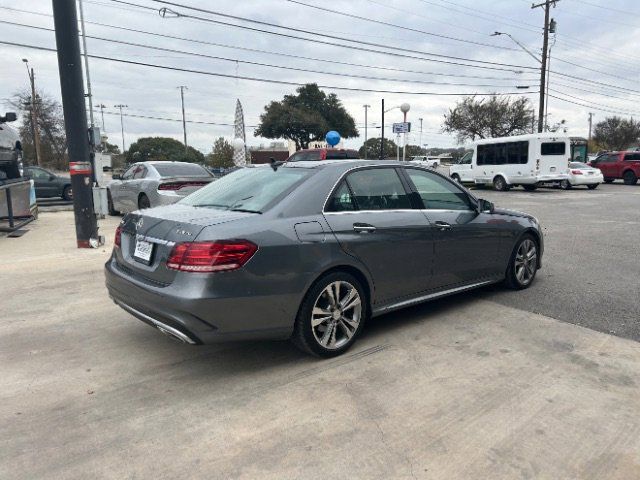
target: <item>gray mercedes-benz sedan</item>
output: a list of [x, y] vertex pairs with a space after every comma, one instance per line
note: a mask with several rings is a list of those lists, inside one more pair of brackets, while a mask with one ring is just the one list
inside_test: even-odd
[[342, 353], [353, 344], [368, 318], [425, 301], [498, 282], [515, 289], [530, 287], [541, 264], [543, 237], [539, 222], [531, 215], [497, 208], [437, 172], [407, 162], [340, 161], [286, 163], [240, 169], [193, 193], [176, 204], [137, 211], [126, 215], [117, 229], [113, 253], [106, 265], [106, 286], [115, 304], [166, 334], [191, 344], [247, 339], [290, 339], [311, 354], [328, 357]]

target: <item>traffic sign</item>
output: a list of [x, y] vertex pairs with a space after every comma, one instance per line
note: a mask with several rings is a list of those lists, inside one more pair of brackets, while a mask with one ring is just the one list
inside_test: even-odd
[[398, 123], [393, 123], [393, 133], [399, 134], [400, 133], [409, 133], [411, 130], [411, 122], [402, 122]]

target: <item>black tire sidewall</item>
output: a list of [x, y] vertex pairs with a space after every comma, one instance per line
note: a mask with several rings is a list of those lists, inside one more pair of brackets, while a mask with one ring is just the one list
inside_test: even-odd
[[[64, 200], [69, 201], [73, 200], [72, 186], [68, 185], [63, 188], [62, 195], [61, 195]], [[71, 192], [71, 194], [68, 193]]]
[[630, 185], [637, 183], [637, 176], [631, 171], [626, 171], [623, 175], [623, 180], [625, 184]]
[[[149, 208], [151, 207], [150, 202], [150, 201], [147, 195], [143, 193], [143, 194], [140, 195], [138, 201], [138, 209], [144, 209]], [[144, 201], [143, 199], [146, 199], [146, 205], [144, 206], [142, 205]]]
[[[360, 334], [369, 315], [369, 308], [368, 301], [360, 281], [350, 274], [345, 272], [332, 272], [317, 280], [308, 290], [302, 302], [297, 315], [292, 338], [295, 344], [304, 351], [319, 357], [325, 358], [329, 358], [337, 356], [348, 350], [355, 342]], [[311, 323], [312, 310], [317, 298], [328, 285], [338, 280], [350, 283], [356, 288], [361, 299], [362, 310], [360, 322], [357, 330], [348, 343], [337, 349], [333, 350], [322, 347], [316, 340], [312, 330]]]
[[512, 253], [510, 257], [505, 280], [508, 287], [516, 290], [520, 290], [528, 288], [534, 283], [537, 273], [537, 267], [534, 273], [533, 277], [529, 283], [523, 286], [517, 279], [515, 272], [515, 259], [518, 250], [523, 242], [527, 239], [529, 239], [533, 241], [536, 247], [536, 253], [539, 262], [540, 249], [539, 251], [539, 243], [533, 235], [529, 233], [526, 233], [521, 236], [515, 244]]

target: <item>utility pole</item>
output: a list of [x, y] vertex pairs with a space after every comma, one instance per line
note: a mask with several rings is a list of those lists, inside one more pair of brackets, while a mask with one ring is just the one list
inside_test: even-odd
[[105, 134], [106, 132], [106, 130], [104, 118], [104, 108], [108, 108], [105, 106], [107, 105], [101, 104], [96, 107], [100, 108], [102, 124], [102, 129]]
[[419, 146], [421, 150], [422, 148], [422, 142], [423, 124], [423, 118], [419, 118], [420, 124], [420, 129], [419, 142]]
[[189, 89], [185, 86], [179, 86], [181, 97], [182, 113], [183, 133], [185, 152], [186, 152], [188, 148], [187, 143], [186, 120], [185, 117], [184, 96], [184, 89]]
[[94, 212], [91, 180], [92, 172], [91, 166], [85, 101], [80, 48], [77, 32], [78, 20], [75, 0], [52, 0], [60, 83], [67, 141], [73, 198], [76, 235], [78, 248], [97, 247], [100, 243], [96, 216]]
[[28, 59], [24, 58], [21, 60], [25, 62], [30, 83], [31, 89], [31, 122], [34, 144], [36, 165], [40, 165], [41, 159], [40, 136], [39, 137], [38, 121], [37, 102], [35, 84], [35, 76], [33, 68], [30, 69], [28, 63]]
[[384, 104], [384, 97], [381, 101], [381, 113], [382, 111], [381, 120], [381, 135], [380, 154], [380, 160], [384, 160], [384, 115], [385, 111]]
[[549, 33], [553, 33], [553, 40], [550, 45], [548, 49], [548, 57], [547, 64], [545, 102], [545, 121], [544, 130], [548, 132], [548, 114], [549, 92], [550, 74], [551, 56], [552, 48], [555, 44], [556, 40], [556, 28], [557, 24], [555, 20], [552, 18], [549, 25]]
[[365, 130], [364, 151], [364, 159], [367, 159], [367, 142], [368, 114], [368, 109], [371, 106], [367, 104], [363, 105], [363, 106], [365, 110]]
[[544, 21], [543, 43], [540, 82], [539, 102], [538, 123], [538, 133], [543, 132], [545, 112], [545, 94], [546, 80], [547, 60], [548, 48], [549, 26], [550, 7], [553, 5], [554, 7], [559, 0], [545, 0], [545, 2], [532, 5], [532, 9], [543, 7], [545, 12]]
[[128, 108], [128, 105], [120, 104], [116, 105], [114, 105], [114, 108], [118, 108], [120, 112], [121, 127], [122, 143], [122, 154], [124, 154], [125, 150], [125, 139], [124, 135], [123, 118], [123, 108]]
[[89, 116], [90, 120], [89, 133], [90, 161], [92, 169], [92, 173], [91, 178], [93, 183], [97, 185], [95, 173], [95, 133], [93, 111], [92, 94], [90, 77], [88, 56], [87, 51], [84, 19], [83, 6], [82, 0], [78, 0], [80, 19], [82, 46], [82, 50], [84, 54], [84, 58], [86, 77], [87, 94], [89, 110]]
[[592, 137], [592, 119], [594, 114], [590, 112], [589, 113], [589, 118], [588, 120], [589, 124], [589, 128], [588, 141], [589, 145], [590, 145]]

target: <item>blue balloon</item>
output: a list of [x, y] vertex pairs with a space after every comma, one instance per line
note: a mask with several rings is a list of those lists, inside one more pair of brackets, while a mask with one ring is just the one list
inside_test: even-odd
[[340, 135], [337, 131], [329, 131], [326, 135], [325, 139], [327, 143], [328, 144], [332, 147], [333, 147], [339, 143], [341, 138]]

